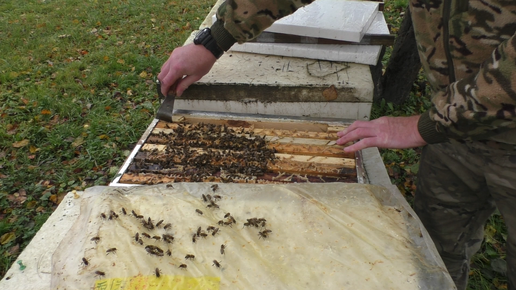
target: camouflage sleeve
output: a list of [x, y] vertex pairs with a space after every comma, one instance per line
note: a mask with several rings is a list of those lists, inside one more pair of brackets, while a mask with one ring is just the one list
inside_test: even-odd
[[238, 43], [243, 43], [256, 37], [264, 30], [273, 24], [273, 22], [296, 11], [296, 10], [301, 7], [309, 4], [315, 0], [226, 0], [219, 8], [217, 12], [217, 22], [223, 22], [225, 28], [234, 38]]
[[483, 63], [478, 73], [468, 78], [462, 79], [451, 84], [444, 90], [434, 95], [432, 100], [433, 106], [427, 113], [421, 116], [418, 126], [419, 131], [424, 140], [431, 144], [441, 142], [449, 138], [467, 140], [483, 140], [506, 131], [516, 128], [516, 36], [513, 35], [510, 39], [501, 43], [492, 53], [490, 58]]

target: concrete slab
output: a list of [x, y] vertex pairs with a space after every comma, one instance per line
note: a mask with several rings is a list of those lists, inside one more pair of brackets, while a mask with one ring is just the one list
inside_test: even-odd
[[[247, 52], [260, 54], [285, 56], [334, 61], [360, 63], [358, 64], [376, 65], [381, 55], [382, 45], [359, 45], [347, 44], [343, 45], [331, 44], [311, 44], [279, 43], [265, 43], [249, 42], [251, 43], [237, 44], [232, 47], [231, 51]], [[375, 19], [365, 34], [378, 35], [388, 35], [390, 34], [382, 12], [377, 12]]]
[[[237, 52], [230, 52], [223, 55], [217, 62], [208, 74], [199, 81], [190, 86], [181, 97], [176, 99], [175, 108], [189, 110], [223, 111], [235, 113], [258, 114], [269, 114], [273, 111], [277, 114], [293, 116], [320, 117], [351, 119], [369, 119], [374, 89], [374, 82], [368, 65], [344, 62], [335, 62], [293, 57], [265, 55]], [[223, 0], [218, 0], [201, 25], [200, 29], [211, 26], [213, 16]], [[184, 44], [192, 43], [197, 31], [196, 30]], [[384, 29], [373, 24], [377, 30]], [[276, 105], [279, 109], [272, 110]]]
[[[176, 100], [177, 108], [189, 110], [205, 110], [198, 107], [185, 107], [191, 103], [185, 102], [180, 105], [182, 100], [209, 100], [225, 102], [242, 102], [240, 106], [232, 106], [231, 113], [267, 114], [271, 112], [265, 108], [274, 107], [276, 102], [289, 102], [288, 107], [282, 110], [281, 115], [298, 115], [301, 110], [304, 116], [355, 119], [368, 119], [370, 115], [369, 111], [364, 115], [360, 112], [338, 112], [334, 110], [318, 111], [322, 108], [334, 106], [342, 107], [343, 103], [366, 103], [369, 108], [372, 102], [374, 86], [369, 66], [350, 63], [340, 63], [288, 57], [259, 55], [255, 54], [232, 52], [222, 56], [213, 67], [210, 72], [199, 81], [191, 86], [181, 97]], [[316, 106], [302, 104], [305, 102], [322, 103]], [[225, 105], [215, 105], [221, 108]]]
[[327, 0], [318, 0], [311, 4], [297, 10], [296, 12], [277, 21], [265, 31], [305, 36], [344, 40], [356, 42], [360, 41], [374, 19], [379, 7], [379, 2], [357, 1]]

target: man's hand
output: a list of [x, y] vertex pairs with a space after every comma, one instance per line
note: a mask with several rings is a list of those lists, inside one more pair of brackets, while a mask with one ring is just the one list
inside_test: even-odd
[[174, 90], [177, 96], [181, 96], [184, 91], [193, 83], [197, 81], [207, 74], [216, 61], [217, 60], [211, 52], [202, 45], [189, 44], [175, 49], [174, 50], [168, 60], [164, 63], [158, 76], [161, 83], [161, 87], [162, 93], [166, 96], [171, 88]]
[[410, 148], [422, 146], [427, 144], [419, 134], [417, 126], [420, 115], [408, 117], [383, 117], [370, 121], [356, 121], [344, 130], [337, 133], [338, 137], [337, 144], [342, 145], [352, 141], [361, 140], [354, 144], [344, 148], [344, 152], [353, 152], [370, 147], [375, 147], [397, 149]]

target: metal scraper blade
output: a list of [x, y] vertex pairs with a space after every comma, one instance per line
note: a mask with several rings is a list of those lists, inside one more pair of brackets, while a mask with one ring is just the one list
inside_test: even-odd
[[164, 96], [161, 91], [161, 84], [159, 80], [156, 80], [156, 84], [158, 95], [160, 99], [164, 99], [159, 108], [157, 112], [156, 118], [160, 120], [168, 122], [172, 122], [173, 111], [175, 99], [176, 97], [175, 93], [168, 93], [167, 96]]

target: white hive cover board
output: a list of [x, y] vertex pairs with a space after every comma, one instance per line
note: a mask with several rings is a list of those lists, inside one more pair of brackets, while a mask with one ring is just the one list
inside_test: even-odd
[[[236, 44], [232, 46], [231, 50], [235, 51], [271, 55], [306, 58], [333, 61], [351, 62], [356, 63], [370, 65], [376, 65], [381, 52], [381, 45], [376, 45], [324, 44], [307, 44], [285, 43], [260, 43], [252, 42], [240, 45]], [[389, 35], [389, 31], [382, 12], [377, 12], [374, 20], [369, 27], [365, 34], [382, 34]]]
[[372, 22], [378, 10], [379, 2], [367, 2], [334, 0], [317, 0], [311, 4], [297, 10], [295, 13], [277, 21], [265, 31], [304, 36], [360, 42], [360, 41]]
[[[310, 4], [297, 10], [296, 12], [273, 23], [273, 25], [264, 31], [271, 32], [304, 36], [339, 40], [355, 42], [360, 42], [376, 15], [379, 6], [379, 2], [369, 2], [338, 0], [317, 0]], [[212, 21], [217, 20], [214, 14]]]

